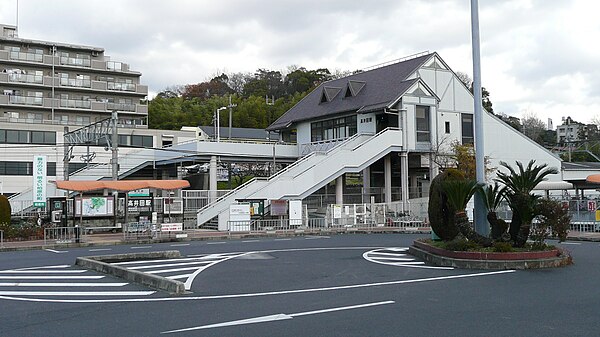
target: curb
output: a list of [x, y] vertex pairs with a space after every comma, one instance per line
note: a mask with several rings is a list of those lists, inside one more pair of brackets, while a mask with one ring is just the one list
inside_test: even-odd
[[185, 286], [182, 282], [165, 278], [157, 275], [145, 273], [136, 270], [132, 270], [109, 263], [112, 262], [119, 262], [140, 260], [176, 258], [181, 256], [179, 251], [162, 251], [158, 252], [154, 252], [134, 253], [97, 256], [77, 257], [75, 264], [82, 267], [99, 272], [117, 277], [152, 288], [169, 292], [169, 293], [179, 295], [185, 293]]
[[438, 266], [452, 267], [466, 269], [502, 270], [515, 269], [523, 270], [524, 269], [529, 269], [552, 268], [566, 266], [572, 264], [572, 257], [563, 250], [559, 256], [550, 258], [511, 260], [491, 260], [463, 259], [450, 257], [436, 254], [427, 250], [424, 246], [418, 247], [414, 245], [409, 247], [409, 253], [426, 261]]

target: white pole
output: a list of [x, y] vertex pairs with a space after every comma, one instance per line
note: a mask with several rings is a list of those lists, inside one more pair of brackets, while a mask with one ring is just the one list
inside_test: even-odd
[[[476, 173], [477, 182], [481, 184], [485, 184], [485, 160], [483, 130], [483, 120], [481, 82], [480, 49], [479, 22], [478, 13], [478, 0], [471, 0], [471, 21], [472, 43], [473, 65], [473, 83], [474, 105], [474, 117]], [[489, 236], [489, 226], [487, 220], [483, 201], [481, 195], [475, 194], [474, 222], [474, 226], [477, 233], [485, 236]]]

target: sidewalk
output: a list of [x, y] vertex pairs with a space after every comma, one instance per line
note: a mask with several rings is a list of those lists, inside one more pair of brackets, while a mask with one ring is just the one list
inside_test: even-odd
[[[277, 231], [254, 233], [232, 233], [209, 230], [194, 229], [185, 231], [187, 238], [178, 238], [165, 236], [158, 240], [149, 239], [133, 241], [125, 241], [123, 233], [97, 234], [85, 235], [84, 242], [78, 243], [62, 243], [58, 244], [51, 240], [45, 245], [43, 240], [24, 241], [4, 242], [0, 248], [0, 252], [5, 251], [15, 251], [41, 249], [59, 249], [75, 247], [86, 247], [116, 245], [130, 243], [145, 244], [165, 242], [178, 242], [208, 240], [219, 240], [268, 237], [284, 237], [310, 235], [331, 235], [347, 233], [387, 233], [410, 234], [419, 234], [429, 233], [428, 229], [416, 231], [412, 230], [385, 229], [381, 228], [376, 230], [333, 230], [314, 232], [316, 231], [289, 231], [285, 232]], [[585, 241], [600, 242], [600, 232], [580, 232], [572, 231], [568, 234], [567, 241]]]

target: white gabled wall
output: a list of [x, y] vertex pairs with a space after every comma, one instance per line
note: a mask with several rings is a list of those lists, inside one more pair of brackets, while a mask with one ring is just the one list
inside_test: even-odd
[[[437, 120], [438, 140], [446, 137], [450, 139], [461, 139], [461, 113], [474, 113], [473, 96], [451, 70], [438, 67], [431, 67], [434, 60], [439, 64], [444, 64], [439, 57], [435, 56], [415, 73], [433, 90], [440, 99]], [[483, 120], [484, 126], [484, 144], [486, 156], [490, 158], [490, 166], [494, 168], [500, 168], [500, 161], [504, 161], [514, 167], [517, 160], [525, 165], [532, 159], [536, 160], [537, 165], [545, 163], [560, 170], [561, 165], [560, 159], [541, 146], [489, 113], [484, 112]], [[451, 125], [451, 135], [445, 135], [445, 121], [449, 121]], [[552, 181], [562, 181], [561, 174], [548, 177]]]

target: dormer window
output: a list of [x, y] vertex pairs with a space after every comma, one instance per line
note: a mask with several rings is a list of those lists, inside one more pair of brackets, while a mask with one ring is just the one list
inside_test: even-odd
[[341, 90], [341, 88], [335, 87], [323, 87], [320, 103], [330, 102], [338, 95]]
[[361, 81], [349, 80], [348, 83], [344, 97], [348, 97], [357, 96], [366, 84], [366, 82]]

